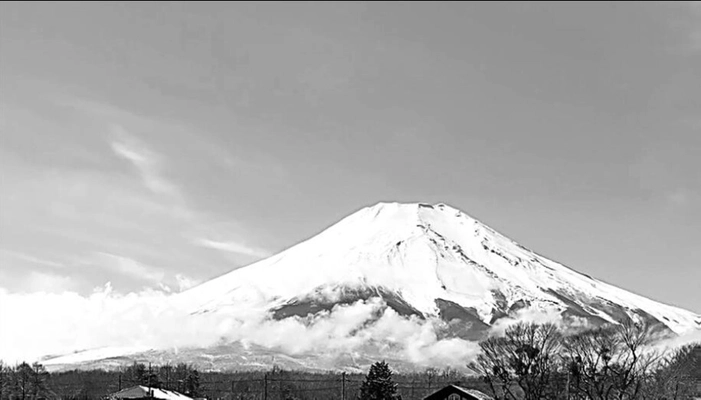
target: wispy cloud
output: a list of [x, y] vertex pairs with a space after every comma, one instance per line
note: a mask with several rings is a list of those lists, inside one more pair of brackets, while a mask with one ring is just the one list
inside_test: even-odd
[[228, 241], [218, 241], [207, 239], [198, 239], [193, 242], [200, 246], [222, 251], [239, 254], [256, 257], [267, 257], [272, 254], [268, 251], [260, 248], [252, 247], [240, 242]]
[[680, 207], [684, 206], [689, 203], [689, 194], [685, 191], [680, 189], [675, 191], [668, 192], [666, 195], [667, 204], [674, 207]]
[[128, 257], [102, 252], [98, 252], [97, 255], [101, 266], [128, 277], [146, 282], [159, 284], [165, 279], [165, 273], [163, 269], [154, 267], [137, 261]]
[[697, 52], [701, 52], [701, 27], [697, 28], [691, 32], [690, 37], [690, 47], [692, 51]]
[[0, 258], [6, 257], [22, 261], [53, 268], [64, 268], [66, 265], [62, 263], [33, 256], [31, 255], [19, 252], [2, 249], [0, 249]]
[[679, 29], [682, 34], [687, 36], [682, 50], [687, 53], [694, 54], [701, 52], [701, 2], [697, 1], [686, 1], [684, 2], [664, 2], [662, 4], [676, 8], [682, 14], [673, 17], [671, 24], [674, 30]]
[[691, 25], [691, 31], [689, 36], [690, 40], [690, 44], [693, 51], [697, 52], [701, 52], [701, 1], [694, 1], [689, 3], [689, 5], [693, 19]]
[[[269, 253], [257, 247], [260, 243], [247, 236], [247, 244], [235, 244], [244, 228], [230, 211], [212, 207], [211, 196], [201, 196], [203, 185], [213, 184], [191, 169], [189, 161], [196, 160], [198, 168], [219, 170], [226, 175], [231, 169], [251, 171], [246, 160], [238, 157], [187, 124], [142, 114], [93, 99], [57, 96], [49, 99], [65, 118], [35, 129], [48, 137], [50, 131], [62, 132], [62, 139], [55, 142], [68, 145], [55, 152], [70, 163], [25, 167], [21, 157], [10, 160], [18, 165], [3, 181], [4, 190], [0, 194], [3, 228], [14, 240], [5, 240], [0, 251], [0, 286], [15, 292], [51, 287], [53, 291], [71, 288], [85, 294], [97, 285], [112, 282], [119, 291], [133, 291], [147, 287], [169, 292], [181, 291], [197, 284], [200, 280], [228, 271], [236, 254], [248, 257], [264, 257]], [[76, 163], [72, 151], [64, 150], [80, 147], [94, 158], [87, 162]], [[28, 276], [35, 270], [43, 273], [57, 270], [56, 278], [63, 274], [71, 274], [71, 284], [49, 276]], [[88, 131], [102, 132], [86, 141], [81, 135], [65, 136], [66, 132]], [[42, 120], [41, 110], [27, 110], [27, 120]], [[193, 242], [197, 237], [211, 240], [198, 244]], [[26, 139], [27, 149], [35, 139]]]
[[123, 128], [116, 126], [113, 129], [116, 134], [117, 139], [111, 142], [111, 147], [115, 154], [128, 161], [137, 169], [146, 187], [156, 193], [174, 194], [177, 193], [177, 187], [162, 175], [164, 161], [162, 156], [149, 149], [145, 144], [126, 132]]

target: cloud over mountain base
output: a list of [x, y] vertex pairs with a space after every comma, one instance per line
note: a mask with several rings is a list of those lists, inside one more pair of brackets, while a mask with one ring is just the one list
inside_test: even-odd
[[40, 359], [47, 356], [63, 356], [45, 360], [48, 364], [79, 363], [98, 358], [108, 358], [150, 351], [180, 352], [234, 344], [247, 351], [258, 349], [296, 358], [315, 357], [322, 353], [326, 357], [368, 356], [389, 357], [417, 366], [463, 366], [477, 351], [476, 343], [457, 338], [444, 338], [439, 333], [445, 329], [445, 322], [435, 319], [406, 318], [400, 315], [378, 298], [362, 300], [305, 317], [291, 317], [276, 321], [270, 314], [229, 309], [214, 313], [191, 314], [174, 300], [175, 296], [154, 290], [125, 294], [115, 293], [109, 284], [88, 296], [82, 296], [72, 292], [57, 294], [46, 293], [14, 294], [0, 290], [0, 358], [8, 362]]

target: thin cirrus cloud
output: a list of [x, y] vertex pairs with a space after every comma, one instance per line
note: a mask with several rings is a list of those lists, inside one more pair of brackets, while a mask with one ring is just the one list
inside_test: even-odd
[[672, 25], [677, 29], [681, 28], [687, 36], [686, 42], [684, 45], [685, 51], [693, 55], [701, 52], [701, 2], [697, 1], [689, 1], [685, 2], [670, 2], [664, 4], [669, 4], [675, 7], [683, 13], [682, 17], [672, 18]]
[[163, 281], [165, 277], [165, 272], [163, 269], [151, 266], [137, 261], [131, 258], [123, 256], [102, 252], [96, 253], [98, 259], [104, 267], [106, 267], [124, 276], [153, 283], [159, 283]]
[[[697, 52], [701, 52], [701, 26], [696, 26], [694, 30], [693, 29], [690, 35], [690, 43], [692, 51]], [[699, 19], [699, 25], [701, 25], [701, 16]]]
[[681, 207], [687, 205], [689, 201], [689, 196], [687, 192], [683, 190], [670, 191], [672, 192], [667, 193], [666, 199], [669, 205], [674, 206]]
[[162, 173], [164, 161], [162, 157], [152, 151], [137, 139], [129, 134], [121, 127], [115, 126], [113, 129], [118, 137], [118, 139], [111, 142], [111, 147], [115, 154], [131, 163], [138, 171], [145, 186], [150, 190], [158, 194], [177, 194], [177, 187], [172, 183], [163, 177]]
[[194, 241], [195, 244], [204, 247], [226, 252], [261, 258], [271, 256], [270, 252], [264, 249], [249, 246], [239, 242], [231, 241], [218, 241], [200, 238]]
[[52, 268], [56, 268], [61, 269], [66, 267], [66, 265], [60, 262], [49, 260], [24, 253], [20, 252], [3, 249], [0, 249], [0, 259], [7, 257], [8, 258], [26, 262], [33, 264]]
[[694, 20], [690, 37], [692, 44], [693, 48], [697, 51], [701, 51], [701, 2], [697, 1], [691, 1], [690, 4], [691, 12], [694, 17]]

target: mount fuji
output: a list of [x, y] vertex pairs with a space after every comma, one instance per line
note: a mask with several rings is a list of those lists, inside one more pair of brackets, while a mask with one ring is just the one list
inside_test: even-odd
[[356, 212], [315, 236], [276, 255], [231, 272], [172, 297], [173, 304], [185, 311], [185, 319], [199, 319], [218, 331], [218, 341], [202, 348], [152, 349], [129, 355], [92, 356], [75, 354], [48, 360], [48, 364], [62, 365], [88, 362], [94, 365], [141, 357], [160, 361], [181, 357], [195, 357], [213, 366], [255, 367], [267, 364], [272, 359], [295, 368], [328, 368], [360, 366], [381, 357], [409, 366], [450, 363], [451, 357], [459, 357], [458, 364], [474, 350], [474, 343], [505, 322], [542, 316], [564, 324], [597, 325], [628, 320], [645, 321], [672, 335], [701, 330], [701, 316], [639, 296], [576, 271], [525, 248], [463, 212], [447, 205], [380, 203]]

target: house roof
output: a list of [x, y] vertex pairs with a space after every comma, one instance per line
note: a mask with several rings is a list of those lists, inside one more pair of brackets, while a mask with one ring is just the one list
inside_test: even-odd
[[447, 398], [451, 394], [456, 393], [461, 395], [469, 399], [478, 400], [493, 400], [492, 397], [478, 390], [465, 388], [455, 385], [449, 385], [425, 397], [424, 400], [439, 400]]
[[193, 400], [189, 397], [174, 391], [147, 387], [139, 385], [124, 389], [111, 395], [110, 398], [123, 399], [137, 399], [149, 397], [162, 400]]

